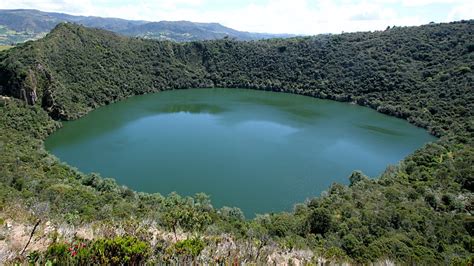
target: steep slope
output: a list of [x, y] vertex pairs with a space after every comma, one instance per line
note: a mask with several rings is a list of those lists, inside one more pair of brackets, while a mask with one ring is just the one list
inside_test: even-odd
[[[135, 257], [169, 263], [196, 260], [201, 263], [218, 263], [230, 258], [245, 262], [270, 263], [276, 254], [310, 254], [302, 257], [313, 263], [323, 258], [333, 261], [372, 262], [388, 259], [398, 262], [420, 264], [472, 264], [474, 181], [474, 89], [474, 20], [453, 23], [391, 29], [381, 32], [244, 42], [229, 40], [179, 43], [122, 37], [110, 32], [69, 24], [60, 24], [44, 39], [23, 44], [0, 53], [0, 149], [0, 218], [12, 221], [38, 221], [46, 229], [46, 220], [58, 226], [67, 222], [79, 227], [86, 226], [105, 228], [88, 240], [87, 246], [104, 247], [104, 236], [115, 248], [137, 242], [112, 237], [125, 234], [145, 242], [146, 252], [137, 247]], [[75, 119], [95, 108], [137, 94], [192, 87], [238, 87], [286, 92], [361, 104], [425, 127], [442, 139], [413, 153], [396, 166], [390, 166], [378, 179], [370, 180], [357, 171], [350, 176], [350, 186], [334, 184], [322, 196], [297, 205], [292, 213], [267, 214], [250, 221], [244, 220], [238, 209], [228, 208], [215, 210], [205, 195], [198, 195], [193, 199], [170, 195], [166, 197], [131, 191], [95, 174], [85, 175], [57, 161], [43, 150], [42, 139], [61, 124], [51, 119]], [[55, 253], [71, 238], [51, 238], [49, 250], [39, 250], [38, 257], [56, 259], [64, 263], [80, 263], [80, 258], [106, 264], [100, 249], [87, 249], [88, 257], [75, 258], [68, 253]], [[149, 233], [157, 227], [175, 236], [170, 239]], [[180, 230], [200, 237], [176, 242]], [[22, 245], [0, 242], [0, 246], [14, 250]], [[15, 239], [14, 232], [6, 228], [7, 241]], [[51, 232], [46, 230], [37, 239], [47, 239]]]
[[[444, 24], [405, 28], [393, 28], [383, 32], [346, 34], [331, 36], [322, 35], [314, 37], [264, 41], [247, 43], [229, 40], [187, 43], [181, 44], [124, 38], [108, 32], [93, 30], [70, 24], [61, 24], [45, 39], [8, 51], [9, 56], [4, 62], [3, 72], [23, 73], [24, 77], [15, 77], [8, 82], [19, 86], [33, 80], [37, 82], [48, 80], [48, 86], [35, 86], [44, 107], [62, 113], [61, 118], [74, 118], [95, 107], [130, 95], [167, 89], [210, 86], [229, 87], [246, 87], [290, 92], [345, 101], [353, 101], [408, 120], [417, 125], [428, 128], [433, 134], [440, 136], [447, 131], [472, 134], [472, 123], [466, 119], [473, 116], [474, 105], [472, 89], [474, 68], [472, 58], [473, 20], [460, 23]], [[4, 85], [3, 94], [20, 97], [19, 87]]]

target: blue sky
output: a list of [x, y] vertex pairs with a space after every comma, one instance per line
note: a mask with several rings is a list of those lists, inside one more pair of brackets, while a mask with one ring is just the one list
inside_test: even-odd
[[156, 0], [152, 1], [114, 0], [1, 0], [0, 9], [31, 8], [46, 11], [62, 12], [78, 15], [90, 15], [154, 21], [167, 20], [187, 20], [199, 22], [216, 22], [240, 30], [259, 32], [307, 34], [330, 33], [361, 31], [383, 30], [388, 26], [405, 26], [426, 24], [430, 22], [445, 22], [457, 20], [474, 18], [474, 0], [338, 0], [334, 1], [326, 0], [221, 0]]

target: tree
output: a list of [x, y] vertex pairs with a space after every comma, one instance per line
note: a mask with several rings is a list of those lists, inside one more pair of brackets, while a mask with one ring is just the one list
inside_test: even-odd
[[164, 226], [172, 230], [174, 234], [176, 242], [177, 240], [177, 235], [176, 231], [180, 221], [187, 217], [186, 203], [184, 199], [176, 193], [172, 191], [164, 201], [162, 206], [161, 221]]
[[350, 257], [356, 257], [354, 256], [361, 244], [359, 240], [352, 234], [345, 235], [342, 241], [342, 247]]
[[352, 186], [361, 181], [369, 180], [367, 179], [369, 178], [360, 171], [353, 171], [351, 175], [349, 177], [350, 185], [348, 186]]
[[245, 218], [244, 214], [240, 208], [234, 207], [229, 207], [225, 206], [220, 209], [220, 213], [224, 216], [223, 217], [227, 218], [231, 220], [236, 220], [241, 221], [245, 220]]
[[203, 193], [199, 193], [197, 203], [195, 203], [194, 199], [189, 197], [180, 197], [177, 193], [173, 192], [164, 200], [162, 208], [161, 221], [165, 226], [173, 231], [176, 241], [177, 239], [177, 235], [176, 231], [179, 226], [186, 230], [191, 231], [201, 232], [213, 221], [209, 213], [213, 209], [210, 205], [209, 197]]
[[314, 210], [313, 210], [309, 217], [310, 231], [311, 233], [315, 234], [319, 234], [323, 235], [329, 231], [332, 227], [332, 219], [329, 211], [325, 208], [318, 208]]

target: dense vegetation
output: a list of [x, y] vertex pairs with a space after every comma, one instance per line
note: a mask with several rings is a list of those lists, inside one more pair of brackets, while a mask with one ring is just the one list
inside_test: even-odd
[[10, 45], [36, 39], [43, 37], [58, 24], [64, 22], [71, 22], [90, 27], [108, 30], [132, 37], [139, 37], [163, 40], [186, 41], [221, 39], [225, 37], [235, 38], [241, 40], [253, 40], [277, 37], [289, 37], [288, 33], [279, 35], [274, 34], [254, 33], [238, 31], [221, 25], [217, 23], [197, 23], [186, 21], [168, 21], [154, 22], [87, 16], [75, 16], [67, 14], [26, 9], [16, 9], [14, 10], [0, 10], [0, 45], [4, 44]]
[[[471, 260], [474, 242], [473, 196], [474, 182], [474, 74], [474, 20], [453, 23], [404, 28], [390, 28], [383, 32], [361, 33], [249, 42], [226, 40], [187, 43], [183, 44], [121, 37], [111, 33], [70, 24], [61, 24], [42, 40], [23, 44], [0, 54], [0, 94], [15, 97], [3, 99], [0, 111], [0, 200], [0, 206], [5, 216], [13, 208], [8, 202], [16, 202], [30, 212], [32, 219], [64, 221], [75, 224], [97, 221], [128, 222], [135, 225], [141, 221], [152, 220], [176, 236], [177, 229], [195, 233], [196, 237], [170, 244], [141, 245], [141, 241], [148, 241], [150, 236], [138, 230], [130, 230], [132, 238], [98, 239], [88, 245], [97, 246], [98, 250], [84, 249], [83, 253], [100, 262], [110, 258], [97, 258], [94, 252], [102, 254], [111, 247], [120, 250], [137, 249], [133, 256], [123, 255], [118, 261], [136, 256], [157, 261], [172, 261], [179, 258], [195, 259], [204, 248], [214, 245], [211, 236], [226, 233], [256, 249], [256, 253], [249, 252], [246, 259], [256, 261], [262, 258], [259, 251], [275, 244], [288, 249], [309, 249], [319, 256], [333, 260], [365, 262], [387, 259], [409, 263], [435, 264], [454, 263], [466, 264]], [[206, 195], [199, 194], [192, 198], [172, 194], [168, 196], [140, 193], [118, 185], [111, 179], [104, 179], [95, 174], [85, 175], [59, 162], [43, 150], [42, 140], [61, 124], [53, 119], [74, 119], [97, 107], [134, 95], [170, 89], [214, 87], [238, 87], [280, 91], [358, 103], [407, 120], [441, 137], [436, 143], [429, 144], [408, 157], [397, 166], [391, 166], [377, 179], [371, 180], [358, 171], [349, 176], [350, 186], [334, 184], [321, 196], [296, 205], [293, 212], [262, 215], [250, 221], [244, 219], [239, 209], [233, 208], [214, 209]], [[76, 259], [63, 258], [65, 243], [57, 242], [44, 253], [31, 256], [39, 260]]]

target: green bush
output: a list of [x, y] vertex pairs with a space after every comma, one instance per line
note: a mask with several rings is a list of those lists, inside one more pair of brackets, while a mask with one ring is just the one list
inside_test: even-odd
[[[75, 224], [94, 221], [137, 222], [154, 219], [165, 228], [175, 231], [179, 229], [195, 233], [230, 233], [239, 240], [251, 242], [259, 249], [274, 241], [289, 248], [306, 246], [319, 250], [329, 258], [344, 258], [367, 263], [387, 258], [408, 264], [419, 262], [448, 262], [455, 258], [469, 258], [473, 255], [471, 237], [474, 230], [471, 195], [474, 190], [474, 105], [472, 45], [474, 20], [417, 27], [397, 27], [381, 32], [366, 32], [250, 42], [226, 40], [179, 44], [121, 37], [101, 30], [89, 29], [73, 24], [61, 24], [46, 37], [38, 41], [25, 43], [0, 54], [0, 94], [7, 96], [0, 105], [0, 208], [7, 208], [14, 202], [28, 212], [40, 203], [47, 207], [41, 214], [50, 220]], [[352, 174], [350, 187], [335, 183], [321, 197], [310, 199], [296, 208], [292, 213], [261, 216], [247, 222], [237, 209], [224, 208], [221, 212], [215, 211], [206, 196], [184, 197], [172, 194], [166, 197], [122, 189], [113, 179], [105, 179], [96, 174], [85, 175], [60, 162], [44, 150], [43, 140], [61, 124], [53, 119], [72, 119], [80, 117], [95, 108], [134, 95], [171, 89], [196, 87], [236, 87], [286, 92], [341, 101], [349, 101], [407, 120], [415, 125], [426, 128], [441, 139], [418, 150], [403, 160], [400, 165], [391, 167], [378, 178], [367, 180], [359, 173]], [[96, 263], [121, 263], [143, 261], [150, 256], [148, 244], [128, 237], [89, 242], [87, 247], [69, 250], [62, 244], [53, 244], [44, 255], [57, 263], [81, 263], [82, 259], [95, 259]], [[202, 240], [188, 240], [169, 250], [191, 257], [200, 253]], [[21, 99], [21, 90], [36, 88], [39, 101], [31, 107]]]
[[198, 237], [194, 237], [194, 238], [182, 240], [177, 242], [166, 250], [167, 256], [176, 258], [179, 261], [187, 261], [189, 257], [189, 259], [193, 260], [199, 255], [206, 245], [204, 241]]
[[328, 209], [322, 208], [317, 208], [311, 212], [309, 218], [310, 232], [314, 234], [319, 234], [323, 235], [329, 231], [332, 227], [333, 223], [331, 215]]
[[91, 262], [98, 264], [108, 264], [121, 265], [125, 264], [134, 265], [138, 265], [144, 263], [151, 254], [151, 249], [147, 243], [130, 236], [126, 236], [122, 237], [120, 236], [110, 239], [100, 239], [94, 242], [90, 248], [90, 254]]
[[151, 249], [147, 243], [130, 236], [119, 237], [121, 236], [109, 239], [99, 239], [89, 243], [81, 241], [76, 241], [70, 244], [64, 243], [54, 243], [50, 245], [44, 255], [44, 262], [49, 261], [56, 265], [72, 264], [81, 265], [89, 265], [93, 264], [100, 265], [138, 265], [142, 264], [148, 259], [151, 254]]
[[54, 243], [50, 245], [46, 251], [45, 256], [44, 256], [46, 261], [50, 261], [55, 265], [61, 265], [70, 263], [72, 259], [71, 258], [71, 254], [69, 249], [69, 245], [65, 243]]

